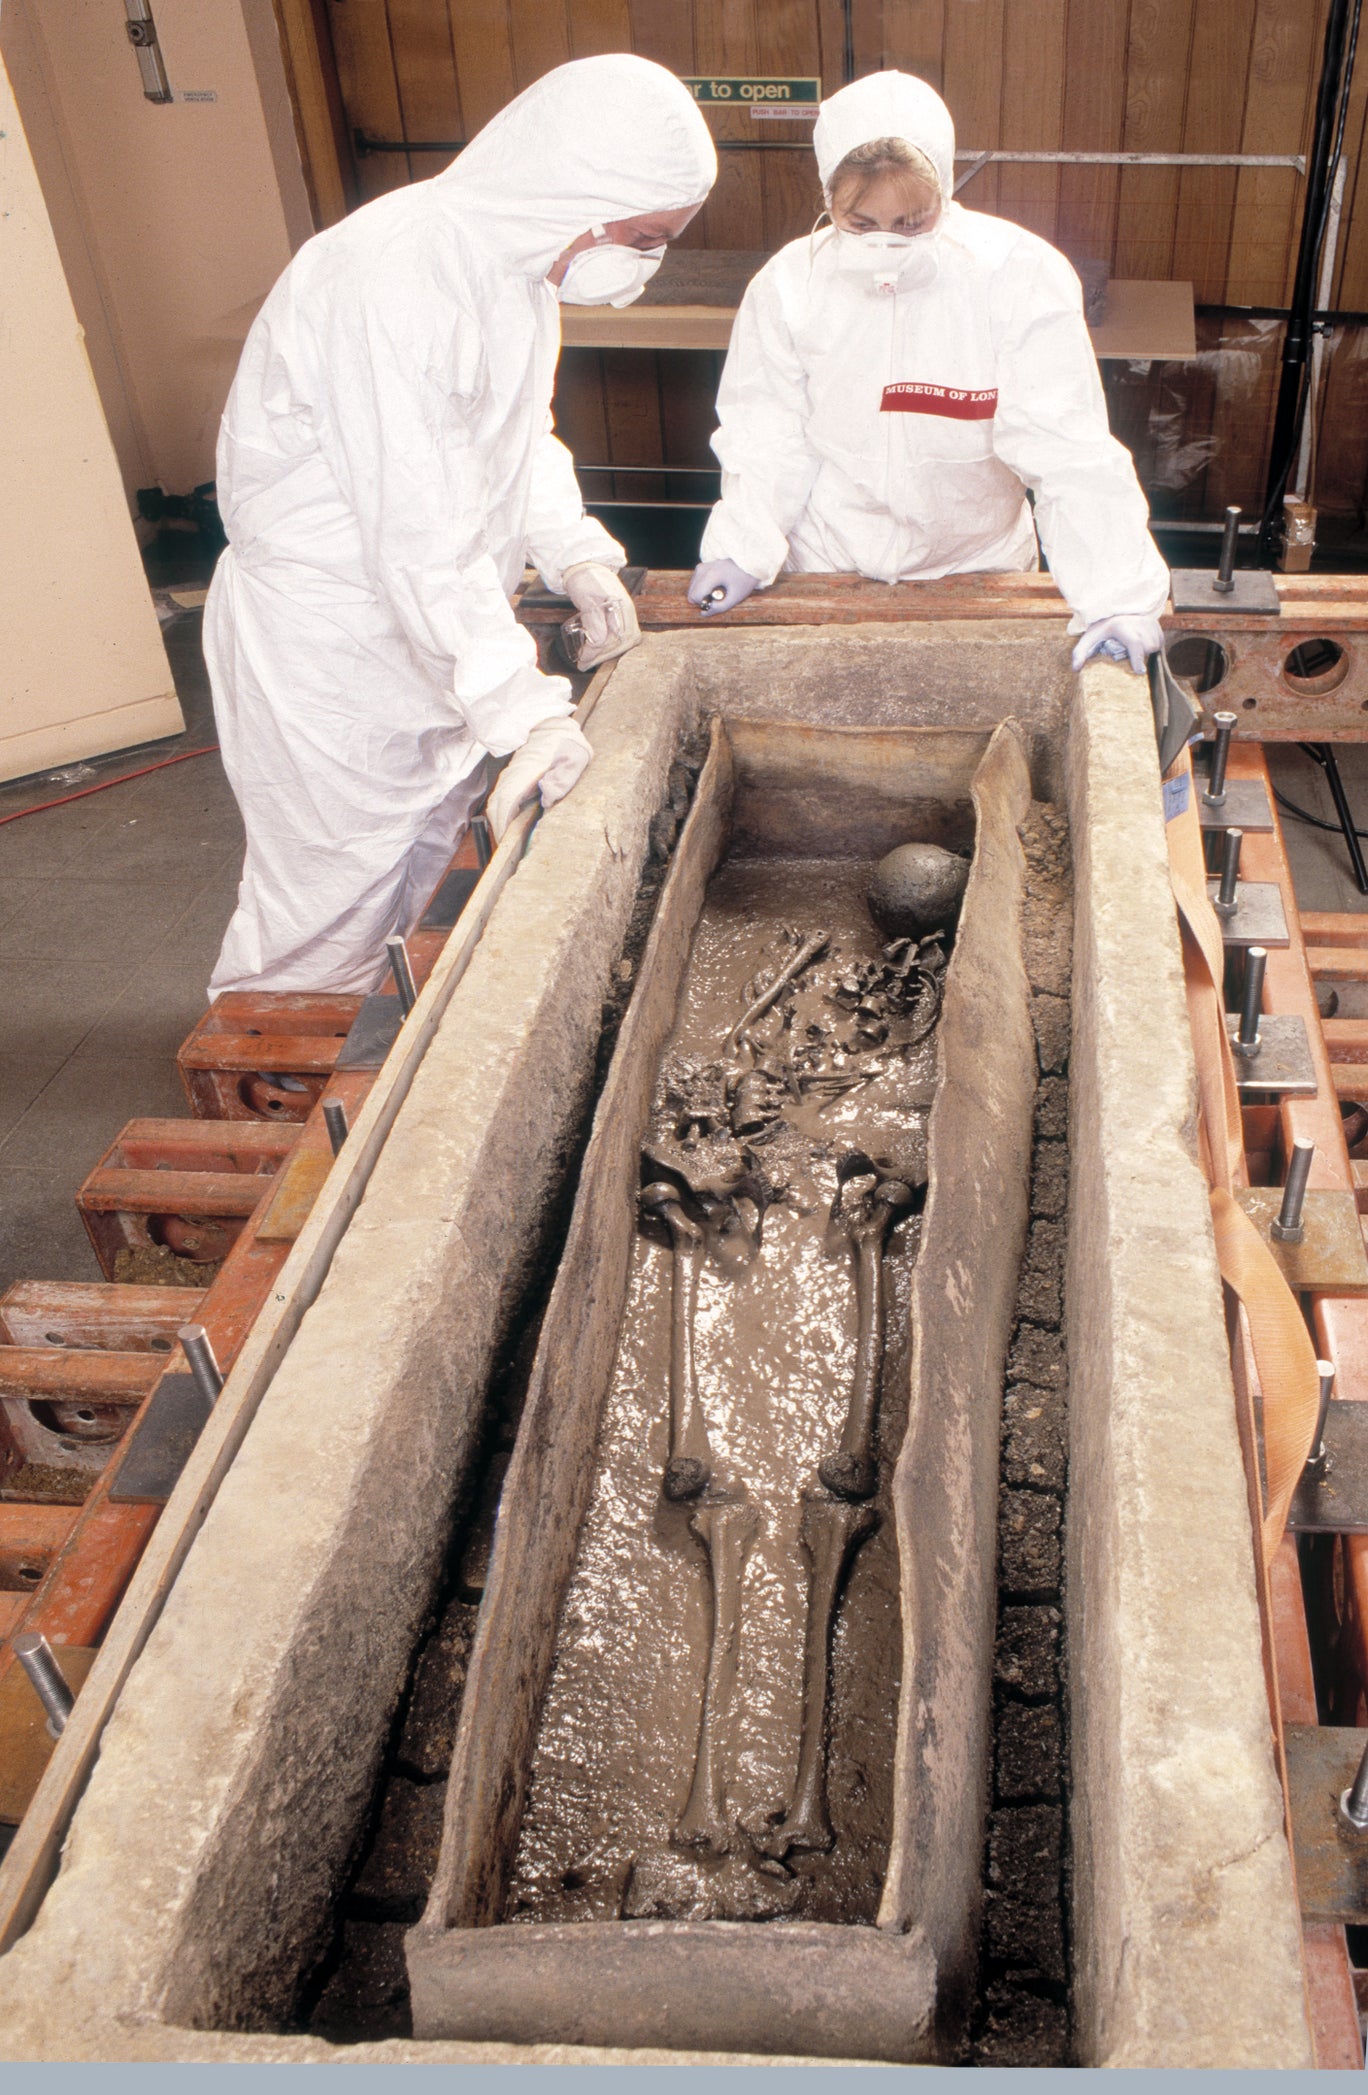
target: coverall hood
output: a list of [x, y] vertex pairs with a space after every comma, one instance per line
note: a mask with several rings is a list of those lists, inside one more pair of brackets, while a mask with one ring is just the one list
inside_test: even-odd
[[708, 127], [689, 90], [665, 68], [633, 54], [611, 54], [574, 61], [550, 71], [492, 118], [431, 186], [468, 232], [495, 251], [512, 273], [542, 278], [560, 254], [592, 225], [698, 204], [716, 180], [717, 159]]
[[822, 103], [814, 129], [813, 142], [824, 190], [844, 158], [856, 148], [881, 138], [898, 137], [925, 154], [935, 168], [946, 204], [953, 196], [955, 139], [953, 121], [944, 100], [924, 81], [914, 76], [891, 70], [871, 74], [844, 88]]

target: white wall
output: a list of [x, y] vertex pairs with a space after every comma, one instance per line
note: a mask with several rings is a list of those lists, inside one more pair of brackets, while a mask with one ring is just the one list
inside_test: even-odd
[[[127, 41], [123, 0], [0, 0], [0, 47], [11, 74], [116, 447], [127, 494], [152, 483], [178, 494], [212, 478], [217, 424], [243, 340], [258, 307], [296, 248], [312, 230], [270, 0], [153, 0], [159, 39], [176, 101], [160, 106], [144, 99], [135, 53]], [[213, 93], [214, 101], [182, 101], [185, 91]]]
[[4, 64], [0, 58], [0, 779], [17, 777], [67, 761], [181, 731], [183, 722], [126, 505], [116, 457], [33, 161]]

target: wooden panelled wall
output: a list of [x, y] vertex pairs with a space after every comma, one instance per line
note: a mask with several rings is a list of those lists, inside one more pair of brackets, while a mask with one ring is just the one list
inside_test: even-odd
[[[920, 74], [946, 95], [963, 148], [1295, 153], [1308, 149], [1327, 0], [451, 0], [276, 0], [284, 17], [306, 10], [335, 69], [347, 131], [385, 140], [463, 140], [541, 73], [569, 58], [628, 48], [682, 73], [818, 74], [828, 94], [846, 78], [890, 65]], [[1200, 306], [1282, 306], [1292, 285], [1303, 181], [1290, 170], [1060, 168], [1006, 165], [976, 175], [961, 201], [1023, 223], [1072, 254], [1106, 257], [1115, 277], [1190, 279]], [[1133, 447], [1158, 515], [1213, 515], [1230, 499], [1258, 506], [1281, 337], [1277, 324], [1215, 313], [1202, 316], [1195, 364], [1108, 367], [1114, 426]], [[557, 404], [562, 430], [584, 463], [705, 466], [718, 360], [700, 355], [578, 352], [566, 357]], [[771, 250], [808, 229], [821, 203], [809, 149], [810, 124], [754, 121], [741, 110], [709, 115], [722, 148], [719, 185], [687, 237], [688, 245]], [[1367, 344], [1349, 328], [1336, 337], [1321, 413], [1318, 496], [1324, 510], [1359, 514], [1368, 477]], [[1363, 50], [1346, 136], [1348, 180], [1334, 296], [1338, 307], [1368, 311], [1368, 177], [1362, 170], [1368, 49]], [[342, 172], [356, 202], [441, 170], [443, 153], [377, 152], [358, 156]], [[619, 475], [617, 492], [657, 500], [690, 492], [685, 480]], [[586, 491], [602, 497], [612, 485], [600, 477]]]

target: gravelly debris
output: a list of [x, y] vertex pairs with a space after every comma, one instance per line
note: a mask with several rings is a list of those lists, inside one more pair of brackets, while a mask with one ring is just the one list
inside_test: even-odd
[[1063, 1142], [1037, 1142], [1033, 1159], [1031, 1198], [1031, 1216], [1056, 1220], [1064, 1215], [1067, 1201], [1068, 1150]]
[[1003, 1801], [1028, 1801], [1053, 1798], [1061, 1792], [1061, 1728], [1059, 1711], [1051, 1705], [1019, 1705], [1006, 1701], [999, 1712], [997, 1730], [997, 1791]]
[[403, 1922], [373, 1922], [350, 1920], [344, 1921], [336, 1948], [336, 1962], [323, 1985], [309, 2024], [313, 2033], [338, 2044], [412, 2036], [408, 1978], [403, 1941], [409, 1926]]
[[1003, 1490], [999, 1514], [999, 1589], [1015, 1598], [1051, 1598], [1058, 1592], [1061, 1581], [1061, 1502], [1057, 1496], [1037, 1491]]
[[1061, 1075], [1044, 1077], [1038, 1087], [1035, 1120], [1035, 1133], [1038, 1140], [1065, 1140], [1068, 1132], [1068, 1093], [1067, 1078]]
[[1058, 1325], [1062, 1315], [1064, 1232], [1062, 1220], [1037, 1219], [1031, 1224], [1018, 1297], [1019, 1315], [1033, 1323], [1044, 1326]]
[[1063, 1333], [1023, 1323], [1018, 1327], [1009, 1352], [1008, 1367], [1009, 1380], [1025, 1382], [1045, 1390], [1062, 1390], [1065, 1385], [1067, 1370]]
[[417, 1921], [436, 1867], [441, 1838], [445, 1782], [421, 1784], [396, 1776], [386, 1784], [379, 1818], [369, 1847], [350, 1892], [354, 1907], [368, 1918]]
[[1036, 1100], [1030, 1231], [1020, 1282], [1003, 1409], [999, 1514], [999, 1609], [994, 1669], [994, 1802], [985, 1857], [982, 1960], [969, 2058], [978, 2066], [1053, 2067], [1070, 2062], [1066, 1874], [1068, 1865], [1062, 1543], [1067, 1469], [1067, 1357], [1062, 1326], [1066, 1236], [1071, 883], [1066, 825], [1061, 811], [1035, 804], [1021, 832], [1027, 861], [1026, 956], [1041, 1077]]
[[1041, 1390], [1028, 1385], [1009, 1387], [1004, 1406], [1004, 1436], [1002, 1446], [1002, 1482], [1016, 1488], [1063, 1492], [1066, 1470], [1066, 1457], [1062, 1392]]
[[1031, 1013], [1041, 1074], [1046, 1075], [1062, 1073], [1067, 1066], [1070, 1042], [1070, 999], [1052, 994], [1036, 994], [1031, 998]]
[[1069, 2032], [1067, 2009], [1060, 2001], [1029, 1989], [1016, 1974], [990, 1985], [985, 1994], [983, 2031], [976, 2045], [974, 2063], [980, 2066], [1048, 2067], [1068, 2062]]
[[446, 1774], [454, 1748], [457, 1717], [471, 1651], [479, 1606], [460, 1599], [450, 1602], [440, 1617], [436, 1630], [420, 1649], [411, 1698], [396, 1750], [396, 1762], [402, 1773], [430, 1781]]
[[1051, 1606], [1029, 1605], [1005, 1605], [1000, 1610], [995, 1657], [995, 1679], [999, 1688], [1011, 1691], [1023, 1701], [1036, 1701], [1058, 1697], [1060, 1685], [1059, 1651], [1061, 1620], [1059, 1610]]

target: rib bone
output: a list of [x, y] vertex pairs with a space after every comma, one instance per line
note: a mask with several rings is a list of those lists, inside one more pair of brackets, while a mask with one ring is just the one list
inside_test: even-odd
[[877, 1514], [871, 1506], [813, 1497], [804, 1501], [800, 1535], [811, 1569], [804, 1661], [803, 1694], [798, 1762], [792, 1799], [787, 1812], [773, 1830], [752, 1836], [755, 1847], [766, 1855], [782, 1858], [794, 1848], [826, 1852], [834, 1838], [826, 1804], [827, 1718], [831, 1640], [836, 1606], [846, 1568], [860, 1543], [877, 1526]]
[[706, 1487], [712, 1474], [713, 1463], [702, 1406], [698, 1396], [693, 1351], [693, 1331], [699, 1272], [704, 1236], [703, 1230], [685, 1213], [675, 1187], [663, 1182], [646, 1186], [639, 1199], [643, 1211], [660, 1216], [669, 1231], [672, 1248], [672, 1319], [669, 1381], [670, 1393], [670, 1435], [669, 1454], [662, 1480], [663, 1494], [672, 1501], [695, 1499]]
[[732, 1843], [732, 1830], [726, 1815], [726, 1735], [737, 1670], [744, 1563], [760, 1522], [757, 1507], [745, 1501], [716, 1501], [702, 1505], [691, 1517], [690, 1526], [707, 1553], [713, 1600], [711, 1633], [694, 1774], [690, 1792], [673, 1834], [677, 1844], [725, 1855]]
[[869, 1498], [877, 1486], [877, 1469], [872, 1453], [882, 1358], [883, 1304], [882, 1255], [885, 1236], [896, 1212], [911, 1204], [911, 1189], [900, 1180], [887, 1180], [871, 1189], [847, 1212], [842, 1206], [837, 1216], [856, 1251], [857, 1331], [852, 1393], [838, 1451], [823, 1457], [819, 1464], [820, 1481], [838, 1497], [855, 1500]]

